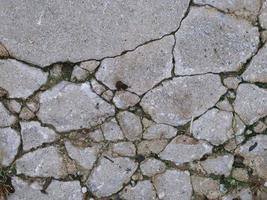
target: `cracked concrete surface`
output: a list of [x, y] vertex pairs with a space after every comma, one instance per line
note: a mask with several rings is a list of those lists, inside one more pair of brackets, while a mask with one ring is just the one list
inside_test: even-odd
[[266, 39], [267, 0], [162, 0], [110, 1], [106, 0], [88, 1], [79, 0], [75, 1], [59, 0], [54, 1], [0, 0], [0, 199], [21, 200], [109, 200], [205, 200], [263, 200], [267, 199], [267, 47]]

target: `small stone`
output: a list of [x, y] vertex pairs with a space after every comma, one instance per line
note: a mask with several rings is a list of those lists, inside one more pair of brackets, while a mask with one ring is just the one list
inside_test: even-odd
[[236, 154], [240, 155], [240, 156], [244, 157], [244, 164], [250, 167], [255, 170], [255, 173], [260, 177], [267, 179], [267, 153], [266, 149], [267, 141], [267, 136], [265, 135], [256, 135], [248, 140], [245, 144], [241, 145], [237, 150], [236, 148]]
[[233, 128], [234, 134], [237, 136], [239, 136], [243, 134], [246, 128], [246, 125], [244, 123], [237, 114], [234, 114], [234, 118], [232, 126]]
[[267, 2], [265, 1], [264, 0], [260, 13], [259, 18], [260, 24], [262, 28], [267, 29]]
[[237, 95], [236, 99], [234, 103], [234, 107], [235, 111], [240, 117], [247, 125], [250, 125], [257, 121], [261, 118], [265, 116], [266, 116], [267, 110], [267, 90], [265, 89], [260, 88], [255, 85], [251, 84], [242, 84], [238, 87], [237, 91]]
[[120, 112], [117, 116], [120, 126], [126, 138], [131, 141], [137, 140], [141, 138], [142, 130], [142, 126], [140, 118], [136, 115], [132, 113], [127, 111], [122, 111], [124, 112]]
[[231, 139], [226, 143], [224, 145], [224, 149], [230, 152], [233, 152], [237, 147], [236, 139], [234, 138], [232, 139]]
[[0, 127], [5, 127], [10, 126], [16, 122], [16, 117], [11, 114], [6, 108], [2, 102], [0, 102]]
[[29, 149], [35, 148], [43, 144], [43, 143], [47, 143], [55, 141], [58, 137], [58, 135], [51, 129], [47, 127], [42, 127], [40, 123], [37, 121], [32, 121], [30, 122], [20, 122], [21, 129], [21, 133], [23, 144], [23, 150], [26, 151], [31, 150]]
[[4, 89], [0, 87], [0, 97], [2, 97], [7, 96], [8, 92]]
[[198, 141], [190, 137], [183, 135], [179, 136], [178, 136], [172, 140], [160, 154], [160, 158], [164, 160], [168, 160], [173, 162], [177, 165], [178, 165], [200, 159], [201, 158], [206, 154], [210, 154], [212, 151], [212, 146], [210, 145], [206, 142], [202, 141]]
[[35, 97], [31, 99], [26, 102], [27, 107], [33, 112], [36, 113], [39, 109], [40, 106], [39, 101], [39, 96], [35, 96]]
[[104, 141], [104, 137], [101, 130], [99, 129], [97, 129], [89, 133], [89, 137], [95, 142], [100, 142]]
[[264, 44], [267, 40], [267, 30], [263, 30], [260, 32], [261, 40]]
[[156, 188], [159, 199], [170, 200], [179, 199], [186, 200], [190, 200], [192, 195], [192, 187], [190, 181], [190, 175], [182, 171], [176, 170], [168, 170], [162, 174], [157, 175], [153, 178], [153, 182], [155, 187]]
[[110, 121], [106, 122], [102, 125], [101, 124], [101, 129], [105, 138], [105, 140], [111, 141], [115, 141], [124, 139], [123, 133], [117, 122], [115, 118], [111, 119]]
[[25, 120], [29, 120], [34, 118], [35, 117], [35, 113], [28, 108], [29, 107], [24, 106], [24, 108], [23, 106], [20, 112], [19, 117], [19, 118]]
[[257, 133], [262, 133], [267, 129], [267, 125], [261, 121], [257, 122], [258, 123], [254, 126], [253, 130]]
[[19, 113], [21, 111], [21, 107], [22, 107], [21, 103], [15, 100], [10, 100], [8, 103], [8, 107], [11, 112], [14, 113]]
[[225, 195], [226, 196], [222, 197], [222, 200], [232, 200], [236, 199], [247, 200], [254, 200], [252, 194], [251, 190], [248, 188], [240, 189], [242, 188], [235, 190], [231, 192], [232, 193]]
[[99, 66], [100, 62], [98, 61], [90, 60], [92, 61], [85, 61], [80, 63], [79, 67], [85, 70], [86, 70], [91, 74], [93, 74], [96, 68]]
[[165, 139], [160, 139], [162, 140], [144, 140], [139, 143], [138, 144], [138, 154], [146, 156], [148, 156], [152, 153], [154, 154], [158, 154], [165, 148], [168, 143], [169, 142]]
[[82, 187], [82, 192], [83, 194], [87, 193], [87, 188], [86, 187]]
[[0, 161], [1, 165], [7, 166], [11, 164], [17, 154], [19, 146], [20, 146], [20, 137], [18, 133], [14, 129], [7, 127], [9, 128], [0, 128]]
[[81, 166], [85, 169], [88, 170], [92, 169], [93, 166], [97, 158], [97, 155], [100, 148], [100, 146], [96, 145], [89, 147], [83, 148], [75, 146], [68, 141], [67, 142], [66, 140], [65, 145], [67, 152], [72, 159], [74, 160]]
[[129, 185], [124, 188], [121, 193], [121, 197], [126, 200], [155, 200], [156, 198], [156, 193], [153, 186], [151, 182], [147, 180], [143, 181], [139, 181], [134, 187], [130, 186]]
[[105, 197], [117, 192], [123, 187], [123, 184], [127, 183], [137, 168], [137, 163], [136, 163], [128, 158], [110, 158], [108, 159], [104, 157], [100, 159], [98, 166], [94, 168], [92, 172], [87, 181], [87, 185], [89, 189], [93, 194], [99, 198], [101, 197]]
[[84, 69], [79, 66], [75, 65], [77, 66], [74, 66], [71, 76], [71, 81], [84, 81], [88, 78], [89, 74], [89, 71], [88, 71]]
[[136, 155], [136, 150], [135, 145], [131, 142], [121, 142], [113, 144], [112, 145], [112, 151], [120, 156], [125, 156], [132, 157]]
[[[267, 45], [266, 43], [252, 59], [247, 68], [242, 75], [242, 77], [245, 81], [255, 83], [253, 82], [258, 82], [267, 83]], [[267, 18], [267, 13], [266, 16]]]
[[138, 48], [131, 52], [128, 52], [125, 54], [115, 58], [104, 59], [101, 64], [96, 74], [96, 78], [102, 82], [112, 90], [118, 89], [116, 87], [116, 83], [120, 81], [127, 86], [129, 91], [136, 93], [138, 96], [143, 94], [165, 78], [171, 77], [171, 71], [173, 66], [172, 61], [172, 48], [174, 44], [174, 36], [168, 36], [156, 41], [152, 42]]
[[29, 66], [25, 64], [12, 59], [9, 59], [5, 60], [0, 60], [0, 85], [3, 89], [7, 90], [10, 98], [26, 98], [32, 94], [37, 90], [44, 84], [46, 83], [48, 74], [43, 72], [39, 69], [32, 67]]
[[[148, 92], [143, 98], [141, 102], [141, 105], [145, 112], [149, 114], [155, 122], [176, 126], [183, 125], [190, 121], [191, 121], [192, 117], [196, 117], [202, 114], [211, 107], [213, 107], [220, 98], [227, 90], [222, 86], [219, 75], [208, 74], [204, 75], [181, 77], [177, 77], [166, 81], [162, 83], [162, 85], [155, 88]], [[198, 91], [202, 91], [201, 93]]]
[[244, 168], [234, 168], [232, 172], [232, 177], [239, 181], [246, 182], [250, 179], [249, 178], [247, 170]]
[[202, 74], [210, 72], [216, 73], [238, 71], [245, 62], [256, 52], [259, 41], [259, 34], [258, 29], [250, 24], [247, 20], [239, 19], [233, 16], [221, 13], [214, 9], [199, 7], [192, 7], [187, 17], [183, 21], [179, 30], [175, 33], [176, 39], [176, 43], [174, 51], [175, 61], [175, 75], [183, 75]]
[[245, 140], [245, 136], [243, 135], [238, 135], [237, 137], [236, 135], [235, 141], [236, 139], [236, 144], [239, 145]]
[[117, 91], [114, 96], [113, 101], [117, 108], [124, 109], [126, 109], [135, 105], [140, 101], [140, 99], [137, 95], [127, 91]]
[[224, 143], [228, 140], [232, 138], [234, 134], [233, 132], [232, 125], [233, 115], [231, 112], [221, 111], [215, 108], [208, 111], [198, 119], [193, 122], [193, 126], [192, 129], [194, 138], [206, 140], [212, 144], [215, 145], [219, 145]]
[[140, 167], [142, 174], [146, 176], [151, 177], [157, 174], [164, 172], [166, 168], [165, 164], [161, 161], [153, 158], [150, 158], [146, 160], [141, 163]]
[[169, 139], [175, 136], [178, 130], [171, 126], [163, 124], [154, 124], [147, 128], [146, 130], [143, 134], [143, 138], [146, 139], [150, 140], [151, 139]]
[[55, 79], [60, 79], [61, 76], [62, 78], [63, 74], [63, 66], [64, 68], [63, 64], [53, 64], [52, 68], [50, 70], [50, 76], [54, 78]]
[[96, 94], [100, 95], [107, 89], [97, 81], [94, 79], [91, 80], [91, 85], [92, 89]]
[[154, 123], [154, 122], [150, 120], [145, 117], [143, 117], [142, 119], [142, 123], [145, 130], [146, 129], [156, 123]]
[[113, 96], [113, 92], [110, 90], [105, 90], [107, 91], [103, 92], [102, 96], [105, 100], [110, 101], [112, 100]]
[[233, 106], [232, 106], [227, 98], [222, 99], [224, 100], [218, 102], [216, 105], [217, 108], [223, 111], [233, 112], [234, 110], [233, 111]]
[[21, 158], [17, 159], [16, 164], [17, 173], [19, 174], [23, 174], [27, 176], [36, 177], [34, 176], [43, 177], [48, 177], [61, 178], [67, 175], [66, 167], [64, 163], [63, 158], [60, 154], [58, 149], [55, 147], [52, 146], [48, 147], [42, 148], [35, 150], [35, 151], [24, 154]]
[[54, 126], [59, 132], [63, 132], [73, 130], [86, 128], [90, 128], [99, 124], [103, 122], [107, 118], [114, 115], [115, 113], [114, 107], [103, 100], [91, 90], [91, 86], [87, 83], [79, 84], [70, 83], [65, 81], [63, 81], [51, 89], [46, 91], [40, 95], [40, 108], [37, 114], [38, 118], [44, 123], [50, 124]]
[[4, 59], [9, 57], [9, 53], [3, 44], [0, 42], [0, 59]]
[[218, 180], [214, 180], [210, 178], [208, 178], [197, 176], [191, 176], [192, 184], [194, 192], [198, 194], [203, 195], [209, 199], [219, 199], [220, 195], [220, 183]]
[[225, 78], [223, 81], [224, 85], [228, 88], [231, 89], [237, 89], [238, 86], [241, 81], [241, 78], [239, 77], [233, 77], [232, 76]]
[[231, 154], [227, 154], [225, 155], [213, 157], [210, 157], [206, 160], [201, 162], [201, 165], [208, 174], [212, 174], [219, 175], [229, 176], [231, 172], [233, 163], [234, 162], [234, 158]]
[[227, 96], [229, 99], [234, 100], [236, 97], [236, 95], [234, 91], [228, 90], [226, 94], [226, 98]]

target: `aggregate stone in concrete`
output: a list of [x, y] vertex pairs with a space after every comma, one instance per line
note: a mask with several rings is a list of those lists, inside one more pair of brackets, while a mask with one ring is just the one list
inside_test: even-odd
[[73, 81], [84, 81], [88, 78], [90, 74], [92, 74], [97, 67], [98, 67], [99, 63], [98, 61], [86, 61], [81, 63], [78, 65], [74, 66], [71, 77], [72, 82]]
[[203, 195], [209, 199], [218, 199], [220, 196], [220, 183], [218, 180], [214, 180], [210, 178], [203, 177], [197, 176], [191, 176], [192, 184], [192, 186], [196, 194]]
[[265, 1], [264, 0], [263, 5], [260, 12], [259, 19], [260, 23], [262, 28], [267, 29], [267, 2]]
[[137, 46], [143, 43], [160, 37], [177, 29], [181, 20], [185, 13], [189, 4], [189, 0], [170, 0], [162, 2], [161, 0], [143, 2], [139, 0], [133, 2], [128, 0], [123, 2], [119, 2], [102, 0], [91, 2], [85, 2], [81, 0], [74, 2], [63, 0], [48, 2], [32, 2], [30, 7], [26, 0], [22, 1], [15, 0], [11, 2], [1, 1], [1, 6], [0, 15], [2, 16], [0, 22], [1, 29], [0, 34], [0, 40], [6, 47], [10, 53], [20, 59], [43, 66], [60, 61], [68, 61], [75, 62], [88, 59], [99, 59], [104, 57], [117, 55], [126, 50], [133, 49]]
[[83, 200], [82, 195], [80, 183], [77, 181], [60, 181], [54, 180], [51, 182], [46, 190], [46, 193], [41, 192], [40, 189], [36, 189], [32, 187], [28, 183], [17, 177], [13, 177], [15, 178], [12, 178], [12, 184], [16, 192], [8, 197], [8, 199], [13, 200], [49, 200], [53, 199], [58, 200], [74, 200], [72, 199]]
[[[141, 105], [146, 113], [148, 113], [156, 122], [160, 123], [164, 123], [176, 126], [185, 124], [190, 121], [191, 121], [192, 117], [196, 117], [202, 114], [209, 108], [215, 105], [218, 100], [220, 99], [221, 95], [225, 93], [226, 89], [222, 85], [220, 81], [220, 77], [218, 75], [208, 74], [204, 75], [195, 76], [172, 78], [174, 79], [163, 82], [162, 85], [157, 87], [146, 94], [141, 101]], [[201, 93], [198, 91], [202, 91]]]
[[258, 30], [245, 20], [239, 19], [232, 16], [220, 13], [214, 9], [202, 8], [192, 8], [179, 29], [176, 33], [176, 44], [174, 53], [175, 57], [175, 74], [180, 75], [201, 74], [199, 73], [215, 72], [213, 73], [232, 71], [238, 71], [243, 63], [245, 63], [247, 59], [249, 59], [256, 50], [259, 42], [259, 35]]
[[151, 139], [168, 139], [174, 137], [176, 135], [177, 131], [178, 130], [173, 127], [168, 125], [162, 124], [154, 124], [147, 128], [143, 134], [143, 138], [146, 139], [150, 140]]
[[27, 176], [32, 176], [32, 177], [36, 176], [41, 177], [48, 177], [61, 178], [67, 175], [66, 167], [63, 158], [60, 154], [59, 149], [53, 146], [42, 148], [35, 150], [35, 151], [24, 154], [21, 158], [17, 159], [16, 164], [17, 173], [19, 174], [23, 174]]
[[112, 151], [117, 154], [121, 156], [125, 156], [132, 157], [136, 155], [136, 149], [135, 145], [131, 142], [117, 142], [119, 143], [112, 144]]
[[224, 154], [226, 155], [215, 156], [217, 157], [211, 157], [206, 160], [201, 162], [201, 165], [205, 171], [209, 174], [221, 175], [228, 176], [230, 175], [234, 159], [233, 155], [229, 154]]
[[147, 180], [143, 180], [145, 181], [140, 181], [133, 187], [129, 185], [125, 187], [121, 193], [121, 197], [126, 200], [155, 200], [157, 199], [155, 190], [151, 182]]
[[237, 89], [238, 86], [241, 81], [241, 77], [229, 76], [230, 77], [226, 77], [223, 81], [224, 85], [228, 88], [231, 89]]
[[32, 121], [28, 122], [20, 122], [21, 129], [21, 133], [23, 144], [23, 150], [27, 151], [33, 148], [35, 148], [43, 144], [44, 143], [48, 143], [52, 142], [58, 138], [58, 136], [55, 132], [55, 131], [47, 127], [45, 127], [41, 126], [40, 122], [36, 121]]
[[165, 163], [157, 159], [151, 158], [150, 158], [146, 160], [141, 163], [140, 168], [143, 175], [151, 177], [157, 174], [161, 173], [165, 171], [166, 167]]
[[15, 158], [15, 157], [17, 154], [20, 143], [20, 137], [17, 131], [13, 129], [8, 127], [9, 128], [0, 128], [0, 161], [1, 165], [6, 166], [10, 165]]
[[84, 148], [75, 146], [68, 141], [66, 141], [65, 144], [66, 149], [71, 159], [75, 160], [79, 165], [86, 169], [90, 170], [93, 166], [97, 158], [98, 153], [100, 149], [100, 147], [99, 145], [95, 145], [91, 147], [86, 147]]
[[194, 0], [195, 3], [199, 5], [209, 5], [225, 12], [234, 13], [235, 15], [244, 17], [248, 19], [255, 20], [256, 20], [256, 18], [260, 9], [261, 3], [261, 1], [259, 0], [252, 0], [254, 1], [248, 0], [223, 0], [225, 1], [217, 0]]
[[168, 142], [168, 140], [164, 139], [160, 139], [162, 140], [144, 140], [139, 143], [138, 144], [138, 154], [145, 155], [145, 156], [149, 156], [151, 154], [158, 154], [162, 151], [163, 151], [166, 146], [167, 146]]
[[44, 84], [46, 83], [48, 74], [44, 72], [39, 69], [32, 67], [29, 66], [21, 62], [12, 59], [8, 59], [6, 60], [0, 60], [0, 87], [4, 89], [9, 92], [8, 93], [10, 98], [26, 98], [31, 95], [37, 90]]
[[137, 163], [136, 163], [128, 158], [124, 158], [120, 157], [116, 158], [109, 157], [105, 156], [107, 157], [102, 157], [99, 161], [98, 166], [95, 168], [93, 170], [87, 181], [87, 185], [90, 191], [99, 198], [109, 196], [114, 193], [118, 192], [123, 186], [123, 184], [127, 183], [137, 168]]
[[0, 102], [0, 127], [6, 127], [11, 125], [16, 121], [16, 117], [11, 114], [6, 108], [2, 102]]
[[122, 111], [124, 112], [120, 112], [117, 116], [120, 126], [126, 138], [131, 141], [138, 140], [140, 137], [141, 139], [142, 130], [142, 126], [141, 122], [140, 117], [132, 113], [127, 111]]
[[101, 125], [101, 129], [103, 133], [105, 139], [109, 141], [115, 141], [124, 139], [124, 136], [122, 131], [115, 118], [113, 118], [109, 121], [108, 121]]
[[227, 98], [225, 98], [223, 99], [216, 104], [216, 106], [219, 110], [231, 112], [235, 111], [233, 109], [233, 107], [232, 105]]
[[224, 143], [231, 138], [232, 138], [234, 133], [232, 127], [233, 113], [219, 110], [214, 108], [208, 111], [204, 114], [198, 119], [193, 122], [192, 130], [194, 138], [206, 140], [214, 145], [219, 145]]
[[265, 179], [267, 179], [267, 152], [266, 148], [267, 136], [265, 135], [258, 135], [251, 138], [244, 144], [239, 147], [236, 151], [237, 154], [243, 156], [244, 158], [244, 163], [254, 169], [256, 174]]
[[240, 84], [240, 85], [237, 90], [237, 95], [234, 103], [234, 107], [235, 111], [240, 117], [244, 122], [245, 124], [250, 125], [254, 123], [259, 119], [267, 115], [267, 90], [252, 84]]
[[176, 170], [167, 170], [165, 173], [157, 175], [153, 180], [154, 185], [157, 191], [157, 192], [159, 199], [169, 200], [178, 199], [189, 200], [191, 199], [192, 191], [192, 185], [191, 185], [189, 172], [185, 172]]
[[[242, 77], [245, 81], [252, 82], [258, 82], [267, 83], [267, 44], [265, 44], [253, 58], [248, 67], [242, 75]], [[267, 14], [266, 17], [267, 19]]]
[[128, 90], [137, 94], [141, 95], [150, 89], [162, 80], [171, 77], [171, 71], [173, 67], [172, 58], [172, 49], [174, 44], [174, 40], [173, 36], [169, 36], [157, 41], [153, 42], [138, 48], [134, 52], [129, 52], [119, 57], [113, 58], [104, 59], [101, 64], [96, 74], [96, 78], [102, 82], [106, 85], [111, 89], [116, 89], [117, 83], [119, 81], [128, 86]]
[[88, 128], [95, 126], [103, 122], [107, 117], [115, 115], [114, 107], [100, 98], [100, 97], [91, 90], [91, 86], [87, 83], [79, 84], [75, 84], [63, 81], [51, 89], [45, 92], [40, 95], [40, 108], [37, 114], [38, 118], [44, 123], [51, 124], [60, 132], [68, 131], [77, 129]]
[[200, 159], [201, 158], [206, 154], [210, 154], [212, 152], [212, 148], [213, 148], [211, 145], [204, 141], [199, 141], [187, 136], [183, 135], [179, 136], [178, 136], [171, 141], [166, 147], [159, 155], [161, 159], [171, 161], [178, 165]]
[[117, 91], [114, 96], [113, 101], [117, 108], [124, 109], [126, 109], [137, 104], [140, 100], [140, 99], [137, 95], [127, 91]]

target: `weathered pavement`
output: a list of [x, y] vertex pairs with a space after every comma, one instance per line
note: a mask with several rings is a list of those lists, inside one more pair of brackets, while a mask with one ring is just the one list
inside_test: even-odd
[[12, 200], [94, 200], [98, 199], [153, 200], [202, 200], [206, 199], [215, 200], [263, 200], [267, 198], [267, 0], [159, 0], [113, 1], [103, 0], [89, 1], [75, 0], [36, 1], [22, 0], [0, 0], [0, 196]]

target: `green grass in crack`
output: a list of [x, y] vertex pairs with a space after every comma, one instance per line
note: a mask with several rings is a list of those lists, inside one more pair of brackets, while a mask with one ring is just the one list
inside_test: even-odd
[[6, 199], [9, 194], [14, 192], [14, 189], [11, 182], [11, 176], [16, 174], [16, 169], [14, 165], [11, 166], [6, 168], [0, 166], [0, 199]]

